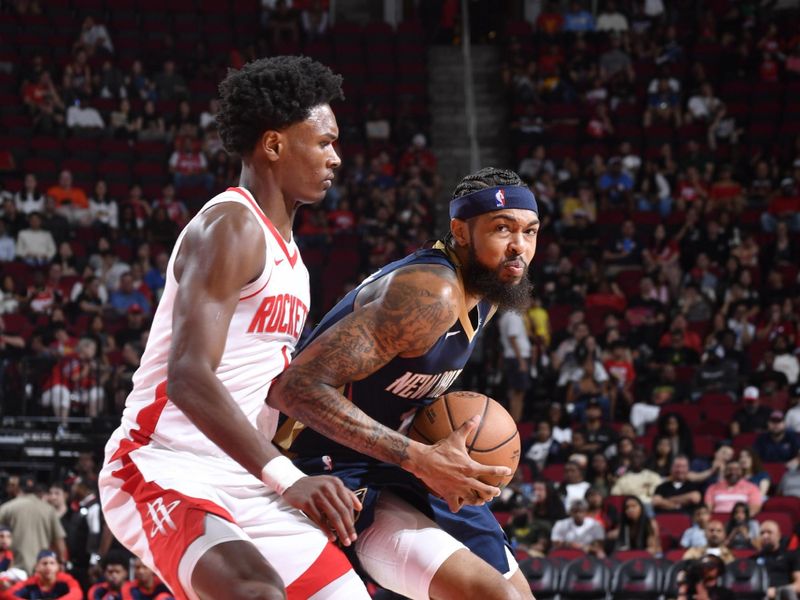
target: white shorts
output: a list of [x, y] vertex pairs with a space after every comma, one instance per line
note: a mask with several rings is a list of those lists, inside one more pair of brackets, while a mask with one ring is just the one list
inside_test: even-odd
[[[187, 459], [185, 454], [176, 456], [172, 451], [142, 446], [125, 453], [119, 453], [107, 458], [99, 479], [100, 497], [106, 521], [115, 537], [159, 575], [178, 599], [194, 600], [196, 596], [191, 587], [191, 575], [199, 559], [213, 546], [227, 541], [240, 540], [252, 542], [283, 580], [289, 598], [308, 598], [339, 579], [355, 577], [347, 559], [308, 518], [251, 476], [251, 485], [242, 485], [241, 474], [212, 473], [203, 458]], [[350, 592], [350, 598], [368, 598], [365, 588], [363, 594]]]

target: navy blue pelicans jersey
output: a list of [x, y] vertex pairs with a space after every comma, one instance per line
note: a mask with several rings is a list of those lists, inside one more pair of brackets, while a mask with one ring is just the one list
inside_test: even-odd
[[[274, 442], [284, 448], [302, 470], [310, 474], [332, 474], [341, 478], [350, 489], [361, 492], [364, 508], [357, 522], [359, 532], [371, 525], [374, 502], [382, 489], [390, 489], [434, 518], [441, 527], [502, 572], [508, 571], [504, 536], [488, 507], [467, 506], [455, 514], [450, 512], [445, 502], [430, 495], [417, 479], [402, 469], [354, 451], [335, 442], [291, 419], [287, 419], [279, 427]], [[364, 379], [348, 384], [343, 391], [344, 395], [371, 417], [389, 428], [405, 433], [418, 409], [429, 404], [448, 390], [468, 361], [477, 337], [493, 314], [495, 308], [487, 301], [482, 301], [468, 314], [464, 311], [454, 325], [423, 355], [410, 358], [397, 357]], [[324, 318], [310, 336], [308, 344], [337, 322], [352, 313], [357, 295], [367, 285], [401, 268], [422, 265], [439, 265], [460, 273], [454, 261], [439, 242], [435, 248], [420, 250], [379, 270], [343, 298]]]

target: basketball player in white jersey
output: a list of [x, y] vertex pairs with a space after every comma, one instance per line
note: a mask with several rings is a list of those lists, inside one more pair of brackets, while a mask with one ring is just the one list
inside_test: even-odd
[[366, 599], [369, 595], [341, 551], [331, 543], [336, 536], [345, 546], [356, 540], [352, 513], [362, 507], [354, 495], [334, 477], [307, 477], [271, 444], [278, 414], [264, 403], [272, 380], [287, 367], [306, 318], [309, 301], [308, 275], [291, 234], [292, 220], [299, 205], [322, 200], [341, 161], [332, 146], [339, 132], [329, 101], [342, 97], [340, 77], [308, 58], [278, 57], [253, 61], [238, 71], [231, 71], [221, 85], [220, 133], [228, 151], [242, 156], [240, 187], [230, 189], [209, 201], [182, 232], [170, 257], [165, 290], [155, 315], [146, 348], [119, 426], [108, 442], [99, 484], [104, 514], [114, 535], [162, 578], [178, 599]]

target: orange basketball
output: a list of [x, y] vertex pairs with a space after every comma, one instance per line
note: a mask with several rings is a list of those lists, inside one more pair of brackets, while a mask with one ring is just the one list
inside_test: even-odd
[[511, 480], [519, 462], [521, 450], [520, 438], [516, 424], [508, 412], [496, 401], [482, 394], [469, 391], [457, 391], [440, 396], [431, 404], [418, 412], [413, 421], [408, 434], [411, 439], [422, 443], [431, 444], [447, 436], [474, 415], [481, 415], [481, 421], [466, 441], [468, 453], [476, 461], [486, 465], [506, 466], [512, 469], [512, 475], [492, 480], [482, 479], [485, 483], [500, 487], [504, 486]]

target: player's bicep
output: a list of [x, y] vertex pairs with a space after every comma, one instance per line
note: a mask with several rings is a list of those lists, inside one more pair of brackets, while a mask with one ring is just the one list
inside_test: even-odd
[[403, 275], [391, 282], [380, 296], [339, 321], [308, 346], [293, 363], [292, 368], [311, 367], [306, 370], [317, 380], [335, 387], [359, 380], [373, 373], [397, 356], [427, 349], [450, 328], [457, 318], [452, 287], [449, 282]]
[[189, 363], [198, 366], [208, 366], [215, 371], [222, 356], [231, 319], [238, 302], [241, 289], [259, 273], [264, 264], [263, 235], [259, 227], [251, 222], [251, 216], [229, 211], [213, 214], [185, 237], [179, 256], [180, 264], [179, 282], [174, 305], [170, 366]]

